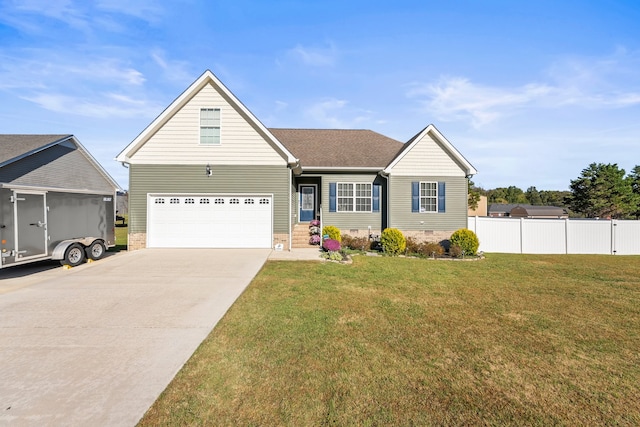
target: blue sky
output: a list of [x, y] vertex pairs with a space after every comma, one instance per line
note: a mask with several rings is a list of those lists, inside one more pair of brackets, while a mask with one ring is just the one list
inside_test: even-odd
[[278, 0], [164, 0], [0, 0], [0, 133], [73, 133], [124, 188], [128, 186], [127, 170], [112, 159], [205, 70], [209, 69], [268, 127], [333, 128], [368, 128], [404, 142], [432, 122], [480, 172], [472, 180], [486, 189], [512, 185], [543, 190], [564, 190], [591, 162], [616, 163], [627, 171], [640, 163], [640, 2], [632, 1], [444, 1]]

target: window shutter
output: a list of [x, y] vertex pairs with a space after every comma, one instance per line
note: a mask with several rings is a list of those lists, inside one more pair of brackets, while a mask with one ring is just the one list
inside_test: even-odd
[[329, 211], [332, 212], [336, 212], [336, 183], [334, 182], [330, 182], [329, 185]]
[[412, 182], [412, 212], [419, 212], [420, 204], [420, 195], [419, 182]]
[[445, 192], [445, 182], [438, 182], [438, 211], [439, 213], [443, 213], [446, 211], [445, 206], [445, 199], [446, 201]]
[[375, 212], [380, 212], [380, 185], [378, 184], [373, 184], [372, 189], [372, 211]]

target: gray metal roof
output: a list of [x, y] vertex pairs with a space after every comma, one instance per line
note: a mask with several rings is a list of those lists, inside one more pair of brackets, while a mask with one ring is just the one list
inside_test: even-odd
[[27, 156], [68, 138], [72, 136], [71, 134], [61, 135], [36, 135], [14, 134], [0, 134], [0, 167], [6, 164]]

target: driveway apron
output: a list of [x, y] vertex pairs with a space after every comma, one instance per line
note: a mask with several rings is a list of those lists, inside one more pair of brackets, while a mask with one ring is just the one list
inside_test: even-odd
[[55, 268], [26, 277], [5, 278], [0, 270], [0, 425], [129, 426], [135, 425], [261, 268], [269, 255], [270, 249], [146, 249], [138, 251], [118, 254], [68, 270]]

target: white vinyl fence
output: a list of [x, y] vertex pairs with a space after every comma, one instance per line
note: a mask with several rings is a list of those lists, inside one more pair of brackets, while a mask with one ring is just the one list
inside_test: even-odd
[[640, 221], [622, 220], [543, 219], [510, 218], [468, 217], [468, 228], [476, 233], [480, 242], [479, 250], [485, 252], [536, 254], [599, 254], [640, 255]]

